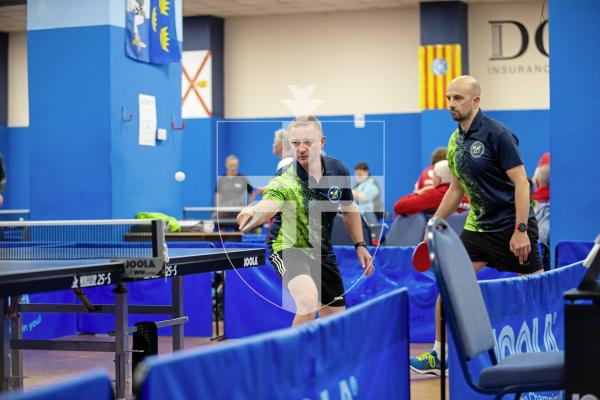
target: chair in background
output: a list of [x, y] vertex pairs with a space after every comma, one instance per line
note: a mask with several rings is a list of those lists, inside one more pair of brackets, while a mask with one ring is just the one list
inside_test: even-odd
[[421, 213], [411, 215], [409, 216], [397, 216], [386, 235], [383, 245], [388, 246], [414, 246], [418, 244], [423, 240], [425, 228], [427, 223], [427, 217]]
[[458, 236], [462, 233], [466, 220], [467, 220], [468, 212], [464, 212], [460, 213], [457, 212], [450, 214], [446, 220], [450, 227], [455, 231]]
[[[343, 245], [350, 246], [354, 245], [354, 242], [347, 231], [344, 222], [342, 214], [338, 213], [334, 218], [332, 234], [332, 245]], [[361, 216], [362, 225], [363, 231], [363, 237], [365, 242], [369, 245], [371, 244], [371, 232], [369, 227], [364, 218]]]
[[[427, 238], [434, 272], [446, 315], [446, 320], [454, 338], [462, 371], [468, 384], [473, 390], [486, 394], [496, 394], [496, 400], [509, 393], [515, 393], [518, 400], [522, 392], [560, 390], [564, 389], [564, 352], [525, 353], [512, 355], [498, 362], [494, 349], [494, 338], [491, 324], [471, 262], [467, 253], [459, 238], [446, 221], [435, 217], [427, 225]], [[487, 352], [492, 365], [482, 370], [477, 380], [473, 379], [469, 370], [468, 361]]]

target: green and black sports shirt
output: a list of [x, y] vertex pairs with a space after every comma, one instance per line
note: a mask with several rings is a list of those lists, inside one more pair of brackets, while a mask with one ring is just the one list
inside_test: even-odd
[[279, 170], [276, 176], [271, 179], [262, 197], [274, 201], [282, 202], [282, 209], [276, 216], [271, 226], [268, 237], [267, 244], [271, 250], [278, 252], [288, 248], [314, 249], [316, 245], [321, 247], [322, 256], [333, 254], [331, 239], [333, 221], [340, 205], [349, 205], [354, 201], [351, 189], [349, 171], [340, 160], [322, 155], [323, 176], [319, 182], [309, 176], [299, 163], [294, 162]]
[[[479, 232], [490, 232], [501, 231], [515, 226], [515, 188], [506, 171], [523, 164], [518, 147], [518, 138], [509, 130], [498, 122], [485, 116], [480, 109], [467, 133], [463, 132], [459, 125], [450, 138], [447, 155], [450, 171], [460, 182], [471, 202], [471, 206], [464, 229]], [[533, 210], [530, 206], [529, 217], [533, 217]]]

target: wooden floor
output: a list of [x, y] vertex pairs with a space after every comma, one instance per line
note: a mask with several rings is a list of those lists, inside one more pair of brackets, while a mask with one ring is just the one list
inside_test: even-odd
[[[75, 352], [53, 351], [23, 351], [25, 383], [25, 389], [48, 385], [99, 367], [106, 369], [114, 379], [114, 373], [113, 354], [108, 353]], [[411, 372], [411, 400], [435, 400], [440, 399], [439, 377], [418, 375]], [[223, 342], [213, 342], [206, 338], [185, 338], [185, 348], [189, 348], [202, 346], [217, 345]], [[171, 353], [171, 337], [159, 337], [159, 354]], [[97, 340], [111, 340], [114, 339], [103, 335], [80, 335], [64, 339]], [[427, 344], [411, 344], [411, 355], [416, 355], [432, 347]]]

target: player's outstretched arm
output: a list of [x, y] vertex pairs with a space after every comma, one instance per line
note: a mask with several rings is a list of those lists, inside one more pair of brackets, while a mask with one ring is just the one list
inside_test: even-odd
[[281, 206], [280, 202], [268, 199], [264, 199], [257, 203], [249, 205], [241, 210], [237, 217], [237, 221], [240, 228], [240, 231], [245, 232], [263, 224], [279, 212]]

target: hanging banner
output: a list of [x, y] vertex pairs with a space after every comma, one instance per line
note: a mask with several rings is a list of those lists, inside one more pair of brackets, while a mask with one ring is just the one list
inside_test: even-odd
[[462, 75], [461, 48], [460, 44], [440, 44], [436, 45], [425, 45], [419, 47], [419, 79], [420, 99], [421, 109], [444, 109], [448, 107], [446, 96], [446, 88], [452, 79]]
[[126, 12], [126, 53], [129, 57], [139, 61], [156, 64], [163, 64], [179, 62], [181, 57], [176, 31], [174, 0], [128, 0]]

